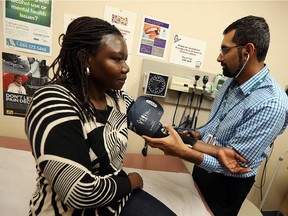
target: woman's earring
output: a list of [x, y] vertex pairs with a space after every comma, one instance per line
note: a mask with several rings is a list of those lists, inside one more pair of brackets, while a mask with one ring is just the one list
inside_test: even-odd
[[90, 70], [88, 66], [86, 69], [86, 76], [89, 76], [90, 74]]

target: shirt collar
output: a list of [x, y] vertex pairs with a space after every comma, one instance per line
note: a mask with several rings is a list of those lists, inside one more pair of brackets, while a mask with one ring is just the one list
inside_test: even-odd
[[[250, 91], [256, 90], [253, 88], [257, 85], [261, 83], [258, 83], [264, 81], [268, 73], [269, 75], [269, 70], [267, 66], [265, 65], [262, 70], [261, 70], [256, 74], [248, 80], [245, 82], [239, 87], [241, 91], [242, 91], [245, 96], [247, 96], [252, 92]], [[257, 88], [259, 86], [255, 87]]]

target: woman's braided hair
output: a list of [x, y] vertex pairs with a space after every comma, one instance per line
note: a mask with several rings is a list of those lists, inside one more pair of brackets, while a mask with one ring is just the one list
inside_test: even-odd
[[[66, 87], [76, 98], [88, 118], [90, 118], [94, 115], [98, 116], [90, 101], [88, 95], [88, 87], [87, 74], [88, 58], [89, 56], [97, 53], [102, 44], [101, 40], [106, 35], [112, 34], [115, 35], [122, 35], [120, 31], [113, 25], [101, 19], [84, 16], [72, 21], [69, 25], [65, 34], [60, 34], [58, 41], [61, 47], [60, 53], [48, 69], [53, 71], [53, 76], [49, 83], [56, 83]], [[114, 90], [111, 89], [106, 92], [115, 100], [117, 106], [117, 98]]]

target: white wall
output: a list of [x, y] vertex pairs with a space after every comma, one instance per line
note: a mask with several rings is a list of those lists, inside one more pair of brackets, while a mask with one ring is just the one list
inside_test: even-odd
[[[137, 92], [134, 87], [139, 85], [143, 56], [136, 55], [139, 41], [142, 16], [146, 15], [171, 22], [171, 39], [173, 34], [176, 33], [207, 42], [206, 54], [204, 64], [202, 69], [211, 73], [217, 73], [221, 72], [221, 68], [216, 59], [219, 53], [220, 44], [222, 40], [222, 32], [227, 25], [239, 18], [248, 15], [256, 15], [265, 17], [270, 26], [271, 36], [271, 43], [266, 62], [271, 70], [271, 73], [283, 88], [288, 84], [288, 77], [285, 71], [287, 67], [286, 63], [287, 57], [288, 44], [286, 40], [288, 33], [287, 22], [288, 24], [288, 2], [280, 1], [278, 2], [272, 1], [163, 1], [74, 1], [65, 1], [55, 0], [53, 6], [54, 10], [53, 25], [53, 55], [51, 59], [44, 56], [38, 56], [51, 62], [56, 56], [59, 50], [58, 41], [58, 36], [63, 32], [63, 17], [64, 13], [68, 13], [78, 15], [87, 15], [102, 18], [105, 5], [137, 13], [137, 17], [128, 84], [127, 85], [127, 90], [133, 97], [137, 97]], [[279, 209], [283, 199], [288, 190], [287, 184], [288, 176], [286, 168], [287, 164], [287, 159], [286, 163], [282, 163], [282, 168], [276, 178], [270, 194], [263, 209]], [[3, 104], [0, 102], [0, 135], [25, 138], [23, 118], [3, 116]], [[287, 131], [276, 140], [273, 152], [268, 164], [268, 170], [265, 188], [268, 183], [280, 155], [288, 149], [287, 141], [288, 137]], [[143, 146], [143, 140], [131, 132], [128, 152], [140, 152]], [[163, 123], [171, 123], [171, 117], [174, 111], [174, 106], [163, 104], [165, 111], [163, 118]], [[260, 194], [258, 188], [254, 186], [248, 198], [258, 206], [260, 202]], [[204, 124], [207, 119], [208, 112], [202, 111], [199, 124]], [[167, 49], [167, 55], [164, 62], [168, 62], [169, 53], [172, 40], [169, 41]], [[2, 51], [17, 53], [3, 48], [3, 40], [0, 40], [0, 46]], [[262, 172], [260, 171], [256, 184], [259, 185]], [[3, 0], [0, 4], [1, 18], [3, 11]], [[150, 149], [149, 152], [160, 153], [160, 150]], [[1, 33], [3, 36], [3, 22], [0, 22]], [[1, 90], [0, 98], [4, 98]], [[1, 80], [0, 85], [0, 89], [3, 89]], [[190, 167], [193, 165], [186, 163]]]

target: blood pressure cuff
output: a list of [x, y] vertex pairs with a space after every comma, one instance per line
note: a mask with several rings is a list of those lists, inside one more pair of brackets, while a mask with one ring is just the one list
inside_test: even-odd
[[[128, 120], [128, 128], [133, 131], [140, 136], [145, 135], [150, 137], [157, 138], [165, 137], [169, 135], [168, 131], [166, 130], [160, 122], [160, 120], [164, 112], [162, 106], [156, 101], [152, 99], [145, 96], [140, 96], [129, 108], [127, 111]], [[195, 137], [187, 136], [178, 132], [179, 135], [185, 144], [193, 145], [197, 140]]]
[[129, 108], [127, 114], [128, 128], [133, 131], [137, 134], [141, 136], [146, 135], [150, 137], [163, 137], [168, 136], [168, 133], [160, 122], [160, 120], [164, 112], [162, 106], [156, 101], [152, 99], [145, 96], [141, 96], [137, 98], [137, 99]]

